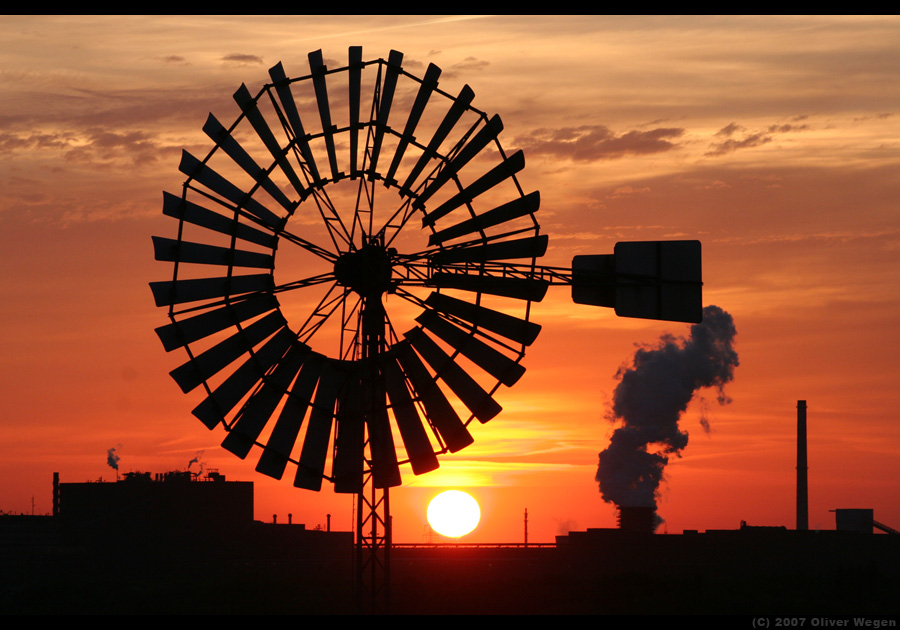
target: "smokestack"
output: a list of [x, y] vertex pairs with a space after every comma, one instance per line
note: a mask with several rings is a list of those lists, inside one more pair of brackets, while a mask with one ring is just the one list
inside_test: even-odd
[[59, 516], [59, 473], [54, 471], [53, 476], [53, 482], [52, 513], [54, 517]]
[[527, 508], [525, 508], [524, 515], [524, 545], [527, 549], [528, 545], [528, 515]]
[[807, 453], [807, 433], [806, 400], [798, 400], [797, 405], [797, 494], [796, 531], [808, 531], [808, 476]]

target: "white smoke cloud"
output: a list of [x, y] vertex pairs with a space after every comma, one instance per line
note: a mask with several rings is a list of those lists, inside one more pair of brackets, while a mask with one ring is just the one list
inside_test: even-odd
[[[736, 331], [732, 316], [718, 306], [704, 307], [702, 323], [692, 325], [689, 338], [682, 338], [667, 334], [662, 336], [656, 346], [640, 348], [634, 354], [631, 367], [623, 367], [616, 376], [621, 380], [614, 392], [608, 417], [623, 424], [613, 432], [609, 447], [600, 453], [596, 477], [603, 500], [621, 506], [642, 506], [655, 508], [658, 490], [669, 455], [679, 456], [688, 443], [688, 433], [679, 429], [678, 421], [696, 391], [708, 387], [716, 387], [718, 404], [726, 404], [731, 401], [723, 392], [724, 385], [733, 379], [734, 368], [739, 365], [738, 356], [733, 346]], [[705, 416], [701, 420], [704, 430], [709, 431]]]

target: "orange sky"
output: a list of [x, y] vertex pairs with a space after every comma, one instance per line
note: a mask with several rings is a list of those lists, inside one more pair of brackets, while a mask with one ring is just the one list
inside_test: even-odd
[[[234, 479], [256, 481], [257, 517], [318, 524], [331, 512], [334, 527], [349, 530], [353, 506], [348, 496], [302, 491], [255, 473], [255, 457], [242, 462], [220, 448], [223, 432], [210, 432], [189, 413], [203, 396], [182, 394], [167, 373], [185, 360], [180, 352], [165, 353], [153, 330], [166, 322], [166, 311], [155, 307], [147, 283], [171, 276], [170, 264], [154, 262], [150, 235], [174, 237], [175, 223], [161, 214], [163, 190], [179, 194], [184, 177], [177, 170], [182, 147], [202, 156], [212, 145], [201, 129], [209, 111], [230, 123], [239, 113], [230, 96], [243, 81], [255, 93], [277, 61], [305, 73], [307, 52], [321, 48], [330, 67], [345, 64], [348, 45], [362, 45], [364, 59], [386, 57], [391, 48], [404, 52], [404, 69], [421, 75], [429, 62], [442, 67], [441, 87], [454, 94], [468, 82], [478, 108], [503, 117], [502, 146], [525, 151], [524, 188], [541, 191], [540, 227], [551, 238], [544, 264], [566, 266], [577, 253], [610, 253], [618, 240], [697, 239], [703, 241], [704, 303], [719, 305], [734, 316], [740, 365], [725, 390], [734, 402], [719, 407], [713, 391], [703, 391], [711, 433], [698, 424], [704, 405], [696, 398], [680, 421], [691, 442], [667, 468], [658, 505], [668, 531], [738, 527], [741, 522], [793, 526], [796, 400], [809, 403], [810, 527], [834, 528], [832, 508], [865, 507], [890, 526], [900, 527], [899, 323], [900, 313], [900, 21], [895, 17], [314, 17], [309, 18], [7, 17], [0, 22], [0, 257], [0, 372], [4, 404], [0, 424], [0, 511], [49, 513], [52, 472], [71, 482], [116, 476], [106, 464], [107, 450], [116, 446], [122, 471], [184, 469], [195, 455]], [[551, 288], [532, 316], [544, 328], [522, 363], [528, 371], [516, 385], [497, 394], [505, 411], [486, 425], [473, 426], [475, 445], [441, 460], [441, 470], [417, 478], [405, 471], [404, 486], [391, 492], [397, 541], [421, 541], [426, 502], [443, 485], [470, 490], [482, 504], [483, 523], [467, 541], [521, 541], [523, 511], [528, 508], [530, 541], [550, 541], [565, 530], [613, 526], [615, 509], [601, 500], [593, 475], [614, 426], [604, 419], [619, 369], [639, 344], [652, 344], [665, 332], [685, 336], [689, 325], [618, 318], [610, 310], [572, 304], [567, 288]]]

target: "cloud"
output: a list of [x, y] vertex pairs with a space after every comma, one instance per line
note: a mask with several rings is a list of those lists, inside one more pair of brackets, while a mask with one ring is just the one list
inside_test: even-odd
[[169, 129], [180, 121], [189, 122], [194, 130], [203, 117], [197, 113], [228, 105], [228, 95], [234, 91], [233, 81], [196, 83], [189, 89], [159, 87], [136, 89], [93, 89], [80, 87], [70, 88], [67, 93], [52, 93], [37, 91], [26, 91], [17, 95], [19, 107], [0, 111], [0, 129], [8, 131], [17, 130], [21, 133], [64, 129], [70, 134], [86, 128], [98, 126], [119, 130], [123, 127], [134, 126], [145, 129], [164, 122]]
[[237, 53], [231, 53], [222, 57], [222, 61], [244, 65], [263, 64], [263, 59], [256, 55]]
[[724, 127], [715, 134], [717, 136], [723, 136], [728, 137], [732, 136], [735, 132], [744, 130], [744, 127], [733, 122]]
[[462, 62], [452, 65], [454, 70], [460, 70], [469, 71], [480, 70], [488, 66], [489, 62], [485, 60], [480, 60], [472, 56], [470, 56], [465, 58]]
[[9, 133], [0, 133], [0, 154], [20, 150], [56, 148], [62, 148], [70, 146], [72, 138], [59, 133], [45, 133], [35, 132], [26, 134], [11, 132]]
[[405, 57], [403, 61], [403, 66], [406, 70], [410, 71], [414, 71], [416, 73], [424, 72], [425, 67], [426, 69], [426, 64], [418, 60], [411, 58]]
[[635, 194], [650, 193], [650, 188], [646, 186], [639, 188], [635, 188], [631, 186], [624, 186], [618, 187], [607, 197], [612, 199]]
[[759, 146], [772, 141], [771, 135], [762, 132], [758, 132], [744, 137], [744, 138], [737, 140], [730, 138], [721, 142], [711, 144], [709, 149], [705, 155], [710, 156], [717, 156], [727, 154], [735, 151], [741, 149]]
[[804, 130], [808, 128], [808, 125], [799, 125], [784, 124], [780, 125], [770, 125], [767, 129], [767, 133], [784, 133], [792, 131]]
[[[773, 135], [809, 129], [808, 125], [804, 124], [800, 125], [787, 123], [783, 124], [774, 124], [767, 126], [765, 130], [748, 133], [746, 128], [732, 121], [713, 135], [715, 136], [727, 138], [721, 141], [711, 143], [705, 155], [710, 156], [718, 156], [728, 154], [741, 149], [756, 147], [769, 143], [774, 139]], [[793, 118], [793, 120], [802, 120], [808, 117], [804, 115]], [[743, 137], [737, 138], [732, 137], [739, 133], [743, 133]]]
[[894, 115], [893, 113], [882, 113], [872, 116], [861, 116], [853, 118], [853, 122], [861, 122], [871, 120], [883, 120], [888, 118]]
[[454, 64], [447, 69], [443, 69], [442, 78], [446, 79], [448, 78], [465, 77], [477, 71], [481, 71], [491, 63], [469, 55], [462, 61]]
[[125, 159], [133, 164], [152, 162], [157, 159], [161, 149], [159, 143], [142, 131], [127, 131], [119, 133], [110, 131], [100, 128], [90, 128], [82, 141], [84, 143], [67, 151], [65, 155], [66, 160], [77, 162], [89, 161], [104, 162], [117, 159]]
[[641, 155], [665, 152], [679, 147], [679, 145], [669, 140], [681, 137], [684, 133], [684, 128], [658, 128], [645, 131], [632, 130], [620, 135], [616, 134], [604, 125], [586, 125], [553, 129], [544, 128], [536, 130], [529, 135], [516, 138], [516, 145], [528, 153], [553, 157], [563, 157], [578, 161], [588, 161], [620, 158], [629, 155]]

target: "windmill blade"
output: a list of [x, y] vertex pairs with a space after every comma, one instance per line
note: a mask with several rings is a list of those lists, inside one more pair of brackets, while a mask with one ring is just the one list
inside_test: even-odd
[[382, 371], [385, 377], [386, 388], [397, 425], [414, 474], [419, 475], [438, 468], [439, 464], [417, 410], [406, 386], [403, 374], [396, 360], [388, 355], [382, 365]]
[[294, 486], [319, 492], [321, 488], [334, 414], [334, 410], [339, 388], [341, 375], [336, 361], [326, 360], [323, 365], [302, 449]]
[[272, 269], [274, 265], [274, 256], [269, 254], [209, 245], [186, 241], [180, 241], [161, 237], [153, 236], [155, 259], [159, 261], [166, 261], [242, 267]]
[[282, 171], [301, 198], [305, 198], [309, 192], [300, 180], [286, 156], [286, 151], [277, 140], [265, 120], [259, 109], [256, 101], [252, 96], [246, 86], [243, 83], [233, 96], [234, 99]]
[[288, 390], [290, 384], [300, 369], [304, 358], [310, 351], [309, 347], [299, 342], [291, 345], [286, 354], [256, 392], [252, 394], [240, 412], [235, 422], [222, 443], [222, 447], [243, 459], [247, 456], [266, 424], [274, 413], [277, 406]]
[[504, 128], [499, 115], [494, 115], [485, 126], [481, 128], [457, 154], [447, 163], [443, 167], [414, 201], [412, 205], [418, 209], [423, 209], [426, 201], [448, 181], [460, 171], [463, 167], [492, 141], [496, 138], [499, 133]]
[[286, 76], [281, 61], [269, 70], [270, 77], [274, 84], [281, 104], [294, 134], [294, 141], [302, 156], [313, 180], [312, 185], [321, 185], [322, 181], [311, 150], [308, 137], [304, 129], [289, 82]]
[[438, 220], [464, 204], [472, 202], [476, 197], [504, 181], [523, 169], [525, 164], [523, 151], [519, 150], [474, 182], [430, 212], [423, 217], [423, 225], [433, 225]]
[[429, 258], [430, 262], [440, 266], [455, 263], [477, 263], [494, 260], [503, 260], [542, 257], [546, 252], [549, 238], [545, 235], [538, 235], [517, 239], [487, 243], [480, 243], [473, 245], [448, 249], [435, 252]]
[[430, 160], [437, 157], [437, 151], [444, 140], [469, 106], [474, 97], [474, 93], [468, 85], [464, 85], [460, 93], [454, 101], [438, 128], [433, 135], [425, 150], [407, 177], [400, 191], [400, 195], [409, 196], [414, 183]]
[[486, 275], [472, 275], [461, 273], [438, 272], [433, 274], [426, 283], [426, 285], [444, 289], [457, 289], [471, 292], [484, 293], [528, 301], [541, 301], [546, 293], [548, 282], [537, 278], [493, 277]]
[[155, 331], [161, 340], [166, 351], [170, 351], [211, 335], [255, 316], [279, 307], [277, 300], [272, 293], [256, 293], [246, 299], [234, 302], [213, 310], [157, 328]]
[[273, 230], [279, 230], [286, 220], [280, 218], [265, 207], [211, 168], [201, 162], [188, 152], [183, 150], [179, 170], [184, 174], [203, 184], [209, 189], [238, 206], [244, 208]]
[[480, 422], [486, 422], [498, 414], [503, 408], [473, 379], [457, 364], [430, 338], [418, 327], [404, 334], [413, 347], [429, 364], [435, 372], [451, 389]]
[[163, 214], [218, 232], [273, 249], [277, 243], [277, 238], [274, 234], [261, 231], [249, 225], [238, 222], [234, 216], [227, 217], [164, 191], [164, 197]]
[[272, 366], [282, 358], [292, 343], [296, 343], [295, 335], [285, 326], [251, 356], [232, 374], [219, 385], [209, 396], [191, 412], [210, 429], [224, 422], [224, 418], [231, 410], [265, 375]]
[[369, 167], [369, 179], [374, 181], [377, 171], [377, 164], [385, 131], [388, 129], [388, 122], [393, 98], [404, 54], [391, 49], [389, 56], [380, 95], [380, 100], [376, 115], [375, 133], [372, 145]]
[[395, 152], [394, 157], [385, 178], [385, 185], [395, 184], [395, 174], [410, 142], [415, 140], [414, 133], [432, 93], [437, 87], [441, 69], [433, 64], [429, 64], [410, 112], [403, 132]]
[[525, 368], [518, 363], [482, 341], [474, 337], [474, 331], [467, 331], [438, 316], [436, 311], [430, 310], [422, 313], [415, 319], [425, 328], [441, 339], [506, 386], [513, 386], [525, 372]]
[[333, 181], [337, 181], [344, 175], [338, 171], [333, 134], [336, 130], [336, 126], [332, 124], [326, 81], [326, 76], [327, 69], [324, 63], [321, 49], [308, 54], [308, 58], [318, 107]]
[[358, 168], [358, 134], [360, 125], [361, 72], [363, 67], [361, 46], [350, 46], [349, 51], [349, 64], [348, 68], [349, 90], [349, 121], [350, 143], [350, 178], [355, 178], [359, 176], [360, 172]]
[[466, 321], [523, 345], [527, 346], [532, 344], [541, 330], [541, 326], [535, 323], [521, 319], [475, 304], [470, 303], [441, 293], [434, 292], [424, 301], [427, 305], [438, 311]]
[[273, 312], [207, 350], [169, 373], [185, 393], [189, 392], [211, 377], [281, 328], [288, 324], [279, 310]]
[[429, 245], [437, 245], [457, 237], [482, 231], [488, 228], [525, 216], [532, 214], [539, 209], [540, 199], [538, 190], [524, 196], [497, 207], [473, 218], [468, 219], [433, 234], [429, 238]]
[[152, 282], [150, 286], [157, 306], [165, 306], [209, 299], [219, 297], [241, 295], [239, 294], [271, 291], [274, 287], [274, 281], [271, 274], [254, 274], [256, 275], [222, 277]]
[[366, 414], [366, 426], [368, 433], [370, 454], [372, 460], [371, 467], [373, 482], [376, 488], [387, 488], [401, 485], [401, 479], [397, 457], [385, 401], [385, 393], [383, 389], [378, 392], [381, 403], [375, 405], [371, 412]]
[[[271, 179], [267, 171], [259, 166], [256, 162], [221, 123], [220, 123], [211, 112], [202, 130], [215, 142], [249, 175], [285, 209], [291, 214], [294, 209], [294, 205], [281, 190]], [[279, 147], [279, 157], [281, 152]]]
[[273, 430], [256, 467], [256, 471], [276, 479], [281, 479], [301, 428], [307, 409], [310, 405], [315, 387], [321, 373], [324, 356], [317, 353], [310, 353], [305, 359]]
[[333, 467], [334, 490], [338, 493], [357, 493], [362, 489], [365, 454], [365, 429], [368, 429], [370, 454], [372, 459], [371, 469], [376, 487], [382, 488], [400, 485], [401, 481], [398, 464], [385, 405], [385, 393], [383, 388], [358, 369], [358, 364], [353, 364], [356, 368], [344, 382], [339, 395], [336, 417], [335, 457]]
[[422, 402], [429, 421], [438, 432], [443, 442], [450, 452], [457, 452], [475, 441], [441, 390], [432, 378], [424, 365], [413, 350], [408, 341], [404, 340], [394, 346], [401, 366], [408, 379], [413, 390]]
[[365, 402], [359, 370], [353, 368], [345, 376], [339, 391], [335, 416], [336, 425], [335, 446], [332, 474], [335, 493], [358, 493], [362, 487], [365, 430], [364, 409]]

